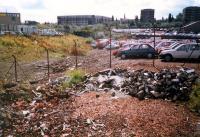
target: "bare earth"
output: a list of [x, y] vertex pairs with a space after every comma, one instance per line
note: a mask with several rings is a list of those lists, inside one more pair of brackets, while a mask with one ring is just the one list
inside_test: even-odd
[[[86, 137], [92, 136], [96, 137], [100, 136], [115, 137], [127, 137], [131, 136], [144, 137], [190, 137], [197, 136], [197, 123], [200, 122], [200, 118], [188, 110], [187, 106], [181, 103], [177, 103], [161, 100], [147, 100], [139, 101], [138, 99], [131, 97], [112, 97], [111, 92], [91, 92], [85, 93], [78, 96], [72, 96], [68, 99], [59, 100], [56, 98], [50, 101], [39, 103], [35, 107], [31, 107], [29, 104], [17, 106], [17, 104], [13, 105], [15, 109], [26, 109], [30, 108], [34, 114], [34, 116], [28, 124], [23, 123], [27, 120], [18, 121], [15, 126], [19, 131], [17, 131], [20, 135], [31, 136], [38, 136], [38, 131], [33, 130], [29, 132], [25, 132], [26, 129], [33, 127], [39, 123], [45, 123], [48, 127], [48, 132], [44, 132], [46, 136], [77, 136], [77, 137], [81, 136]], [[112, 56], [112, 66], [113, 68], [117, 67], [129, 69], [144, 69], [156, 71], [163, 68], [173, 68], [175, 69], [183, 64], [175, 62], [171, 63], [166, 63], [159, 60], [155, 61], [155, 68], [152, 64], [152, 60], [142, 59], [135, 59], [121, 60]], [[109, 51], [103, 50], [92, 50], [86, 57], [78, 57], [78, 62], [80, 63], [80, 67], [84, 69], [89, 73], [94, 73], [109, 67]], [[54, 66], [57, 64], [61, 66], [69, 63], [68, 69], [74, 66], [74, 56], [69, 59], [63, 60], [58, 63], [57, 61], [53, 61], [51, 65]], [[186, 63], [186, 67], [191, 67], [196, 69], [199, 71], [199, 65], [194, 63]], [[63, 73], [52, 73], [51, 77], [63, 76]], [[33, 71], [39, 74], [38, 68]], [[42, 112], [37, 111], [38, 109], [42, 109]], [[61, 132], [54, 132], [58, 130]], [[44, 114], [50, 114], [47, 116]], [[65, 124], [68, 126], [63, 126]]]

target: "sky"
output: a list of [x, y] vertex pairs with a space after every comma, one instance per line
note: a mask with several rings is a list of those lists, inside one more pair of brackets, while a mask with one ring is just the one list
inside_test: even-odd
[[45, 22], [57, 23], [57, 16], [64, 15], [101, 15], [110, 17], [113, 15], [114, 17], [119, 19], [124, 17], [124, 13], [127, 18], [134, 19], [137, 14], [140, 18], [140, 13], [141, 9], [147, 8], [151, 8], [155, 9], [155, 15], [156, 19], [160, 19], [163, 17], [168, 17], [168, 14], [171, 13], [175, 16], [182, 11], [184, 7], [191, 6], [200, 6], [200, 0], [0, 0], [0, 12], [17, 12], [21, 13], [21, 21], [23, 22], [26, 20], [34, 20], [42, 23]]

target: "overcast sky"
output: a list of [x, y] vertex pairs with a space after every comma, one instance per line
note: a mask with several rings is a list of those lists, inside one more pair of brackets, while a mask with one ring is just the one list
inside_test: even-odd
[[25, 20], [33, 20], [41, 22], [57, 22], [57, 16], [60, 15], [102, 15], [111, 17], [113, 14], [115, 18], [122, 18], [125, 14], [127, 18], [135, 18], [136, 14], [140, 16], [140, 10], [144, 8], [151, 8], [155, 9], [155, 18], [160, 19], [163, 17], [167, 17], [170, 12], [175, 16], [177, 13], [182, 12], [183, 7], [192, 6], [200, 6], [200, 0], [0, 0], [0, 11], [3, 12], [7, 11], [8, 12], [21, 12], [21, 18], [22, 22]]

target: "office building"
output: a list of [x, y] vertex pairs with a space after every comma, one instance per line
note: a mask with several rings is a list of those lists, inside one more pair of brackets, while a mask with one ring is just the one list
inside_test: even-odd
[[14, 13], [0, 12], [0, 31], [17, 31], [17, 25], [21, 24], [20, 15], [20, 13]]
[[60, 25], [66, 25], [64, 24], [72, 25], [76, 25], [80, 26], [85, 25], [92, 25], [100, 23], [107, 23], [112, 21], [112, 18], [102, 16], [88, 15], [76, 15], [72, 16], [58, 16], [57, 18], [59, 26]]
[[187, 7], [183, 9], [183, 19], [184, 23], [189, 23], [195, 21], [199, 21], [200, 19], [200, 7], [192, 6], [191, 7]]
[[140, 20], [143, 22], [149, 22], [154, 21], [154, 14], [155, 10], [153, 9], [142, 9], [141, 12], [141, 16]]

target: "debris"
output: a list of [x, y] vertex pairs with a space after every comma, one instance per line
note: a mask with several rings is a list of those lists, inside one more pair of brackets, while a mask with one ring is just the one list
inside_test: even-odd
[[129, 71], [116, 68], [118, 69], [109, 69], [102, 71], [99, 72], [87, 78], [84, 85], [86, 91], [93, 91], [91, 90], [98, 91], [106, 91], [114, 89], [114, 90], [139, 98], [140, 100], [148, 98], [158, 98], [170, 100], [174, 101], [177, 100], [188, 100], [190, 92], [191, 92], [192, 86], [196, 81], [198, 77], [198, 76], [193, 69], [183, 68], [179, 70], [170, 70], [164, 69], [157, 73], [149, 71], [141, 70], [133, 71]]
[[11, 83], [7, 83], [3, 85], [4, 90], [5, 89], [12, 88], [18, 85], [16, 84], [18, 83], [9, 82]]

